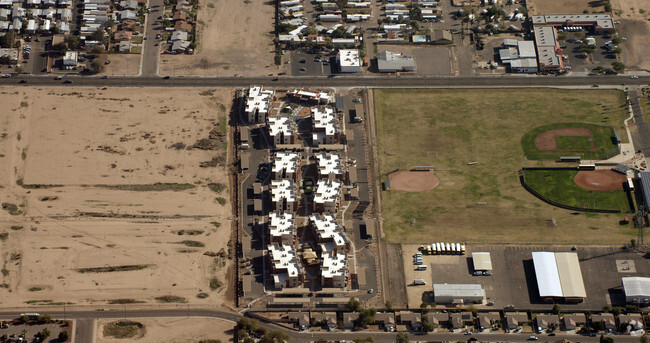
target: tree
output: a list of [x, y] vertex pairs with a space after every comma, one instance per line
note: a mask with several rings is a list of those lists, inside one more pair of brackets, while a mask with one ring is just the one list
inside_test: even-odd
[[262, 338], [261, 342], [270, 343], [283, 343], [289, 340], [290, 337], [285, 333], [282, 331], [278, 330], [274, 330], [269, 332]]
[[648, 339], [647, 334], [645, 334], [641, 336], [640, 339], [640, 343], [648, 343]]
[[105, 35], [105, 31], [102, 29], [100, 29], [94, 32], [89, 36], [89, 40], [103, 42], [101, 43], [105, 43], [106, 38]]
[[37, 318], [37, 322], [40, 324], [50, 323], [52, 320], [50, 315], [44, 314], [46, 315], [39, 315]]
[[346, 0], [336, 0], [336, 3], [339, 9], [342, 10], [347, 6], [348, 1]]
[[380, 18], [378, 19], [377, 20], [378, 27], [381, 27], [381, 25], [383, 22], [384, 21]]
[[386, 299], [385, 306], [387, 311], [391, 311], [393, 310], [393, 306], [391, 301], [390, 300], [389, 298], [387, 301]]
[[70, 338], [69, 332], [67, 331], [60, 331], [58, 336], [58, 340], [61, 342], [65, 342], [69, 340]]
[[427, 316], [425, 315], [424, 314], [421, 318], [422, 324], [423, 329], [427, 332], [430, 332], [434, 330], [435, 328], [434, 324], [430, 322], [429, 321]]
[[39, 332], [38, 335], [41, 339], [42, 341], [46, 341], [48, 337], [49, 337], [51, 333], [49, 329], [47, 328], [45, 328]]
[[409, 343], [409, 337], [408, 333], [398, 333], [396, 337], [395, 343]]
[[9, 30], [2, 36], [0, 36], [0, 47], [3, 48], [12, 48], [15, 46], [16, 42], [17, 35], [15, 31], [13, 30]]
[[[617, 61], [612, 63], [612, 69], [617, 72], [620, 73], [624, 72], [624, 71], [626, 67], [622, 62]], [[620, 309], [619, 312], [620, 314]], [[612, 310], [614, 310], [613, 308]]]
[[552, 313], [556, 315], [559, 315], [561, 312], [561, 306], [560, 308], [559, 304], [555, 304], [552, 310]]
[[617, 36], [612, 39], [612, 43], [615, 44], [621, 44], [623, 42], [622, 38], [621, 38]]
[[350, 311], [355, 311], [353, 312], [359, 311], [360, 307], [360, 302], [356, 299], [355, 298], [351, 298], [348, 302], [347, 306]]
[[101, 62], [99, 58], [95, 57], [97, 58], [94, 58], [90, 65], [91, 68], [90, 68], [93, 73], [99, 73], [103, 71], [104, 70], [104, 66]]
[[364, 325], [369, 325], [373, 323], [375, 318], [376, 312], [377, 311], [373, 308], [369, 308], [371, 309], [362, 310], [360, 313], [359, 318], [360, 322]]
[[97, 45], [92, 48], [91, 52], [95, 54], [101, 54], [105, 52], [105, 49], [103, 45]]
[[587, 44], [583, 44], [581, 47], [581, 50], [586, 53], [593, 53], [595, 50], [595, 46]]
[[600, 342], [603, 343], [614, 343], [614, 340], [610, 337], [603, 337], [605, 336], [601, 334], [600, 338]]
[[71, 35], [69, 35], [64, 38], [65, 45], [66, 44], [69, 49], [74, 50], [79, 49], [80, 45], [81, 45], [81, 41], [79, 36]]

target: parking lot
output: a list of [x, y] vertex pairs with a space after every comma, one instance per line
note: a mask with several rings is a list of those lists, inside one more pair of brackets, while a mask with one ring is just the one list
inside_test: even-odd
[[[605, 68], [611, 68], [611, 64], [616, 61], [616, 54], [608, 50], [605, 44], [611, 41], [612, 36], [608, 34], [602, 35], [590, 35], [583, 31], [577, 32], [565, 32], [567, 37], [565, 41], [561, 42], [561, 46], [564, 50], [563, 54], [566, 58], [564, 63], [569, 66], [571, 71], [576, 72], [582, 72], [589, 73], [593, 71], [595, 67], [601, 66]], [[595, 52], [586, 54], [583, 50], [582, 47], [588, 37], [595, 39]]]
[[[467, 254], [463, 256], [443, 256], [437, 255], [423, 256], [423, 265], [427, 265], [427, 271], [415, 271], [413, 256], [417, 251], [418, 245], [403, 245], [403, 254], [405, 270], [404, 274], [407, 286], [409, 308], [418, 308], [422, 302], [429, 294], [423, 292], [431, 292], [433, 283], [481, 283], [486, 293], [486, 303], [493, 303], [495, 308], [503, 308], [513, 304], [517, 309], [550, 310], [554, 304], [543, 303], [539, 298], [536, 279], [531, 255], [532, 251], [569, 251], [569, 248], [549, 248], [525, 246], [511, 246], [507, 247], [491, 246], [467, 246]], [[625, 306], [621, 278], [629, 276], [650, 276], [650, 265], [644, 254], [625, 251], [620, 248], [581, 248], [577, 250], [587, 296], [583, 303], [575, 304], [561, 304], [564, 310], [597, 310], [606, 305], [615, 306]], [[472, 251], [490, 251], [493, 269], [491, 276], [473, 276]], [[413, 286], [414, 277], [425, 279], [427, 286]]]
[[320, 76], [333, 74], [336, 70], [335, 60], [335, 56], [322, 54], [311, 54], [299, 50], [291, 52], [290, 65], [291, 63], [291, 76]]

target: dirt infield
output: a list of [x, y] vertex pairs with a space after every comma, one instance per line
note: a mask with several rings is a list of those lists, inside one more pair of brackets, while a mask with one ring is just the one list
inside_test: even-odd
[[[555, 151], [560, 150], [557, 145], [556, 140], [557, 137], [566, 136], [584, 136], [589, 137], [589, 139], [593, 140], [592, 134], [590, 130], [585, 128], [563, 128], [561, 129], [555, 129], [547, 131], [538, 135], [535, 139], [534, 143], [538, 150], [543, 151]], [[599, 150], [594, 147], [592, 141], [592, 148], [589, 150], [595, 152]]]
[[433, 171], [398, 171], [390, 174], [388, 177], [390, 186], [390, 190], [399, 190], [413, 192], [419, 192], [433, 189], [439, 185], [439, 179], [435, 176]]
[[577, 185], [585, 189], [600, 191], [619, 190], [623, 189], [623, 184], [627, 179], [625, 175], [609, 170], [597, 170], [595, 171], [581, 171], [575, 176], [574, 181]]

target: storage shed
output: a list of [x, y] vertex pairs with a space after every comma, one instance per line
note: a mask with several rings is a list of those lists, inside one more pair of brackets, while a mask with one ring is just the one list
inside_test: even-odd
[[626, 303], [637, 304], [650, 304], [650, 278], [644, 277], [623, 277], [622, 280], [623, 287], [626, 298]]
[[475, 272], [476, 271], [490, 271], [492, 270], [492, 266], [491, 257], [489, 252], [473, 252], [472, 255], [473, 264]]
[[433, 284], [434, 302], [440, 304], [462, 304], [483, 303], [485, 298], [485, 292], [480, 284]]

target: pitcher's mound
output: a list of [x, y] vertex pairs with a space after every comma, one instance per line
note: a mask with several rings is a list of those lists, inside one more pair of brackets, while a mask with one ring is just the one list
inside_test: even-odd
[[425, 191], [433, 189], [439, 185], [439, 179], [435, 176], [433, 171], [398, 171], [393, 173], [388, 176], [389, 182], [389, 189], [415, 192]]
[[599, 191], [618, 190], [623, 189], [623, 183], [627, 180], [626, 176], [611, 170], [598, 170], [596, 171], [581, 171], [575, 176], [574, 181], [577, 185], [585, 189]]

